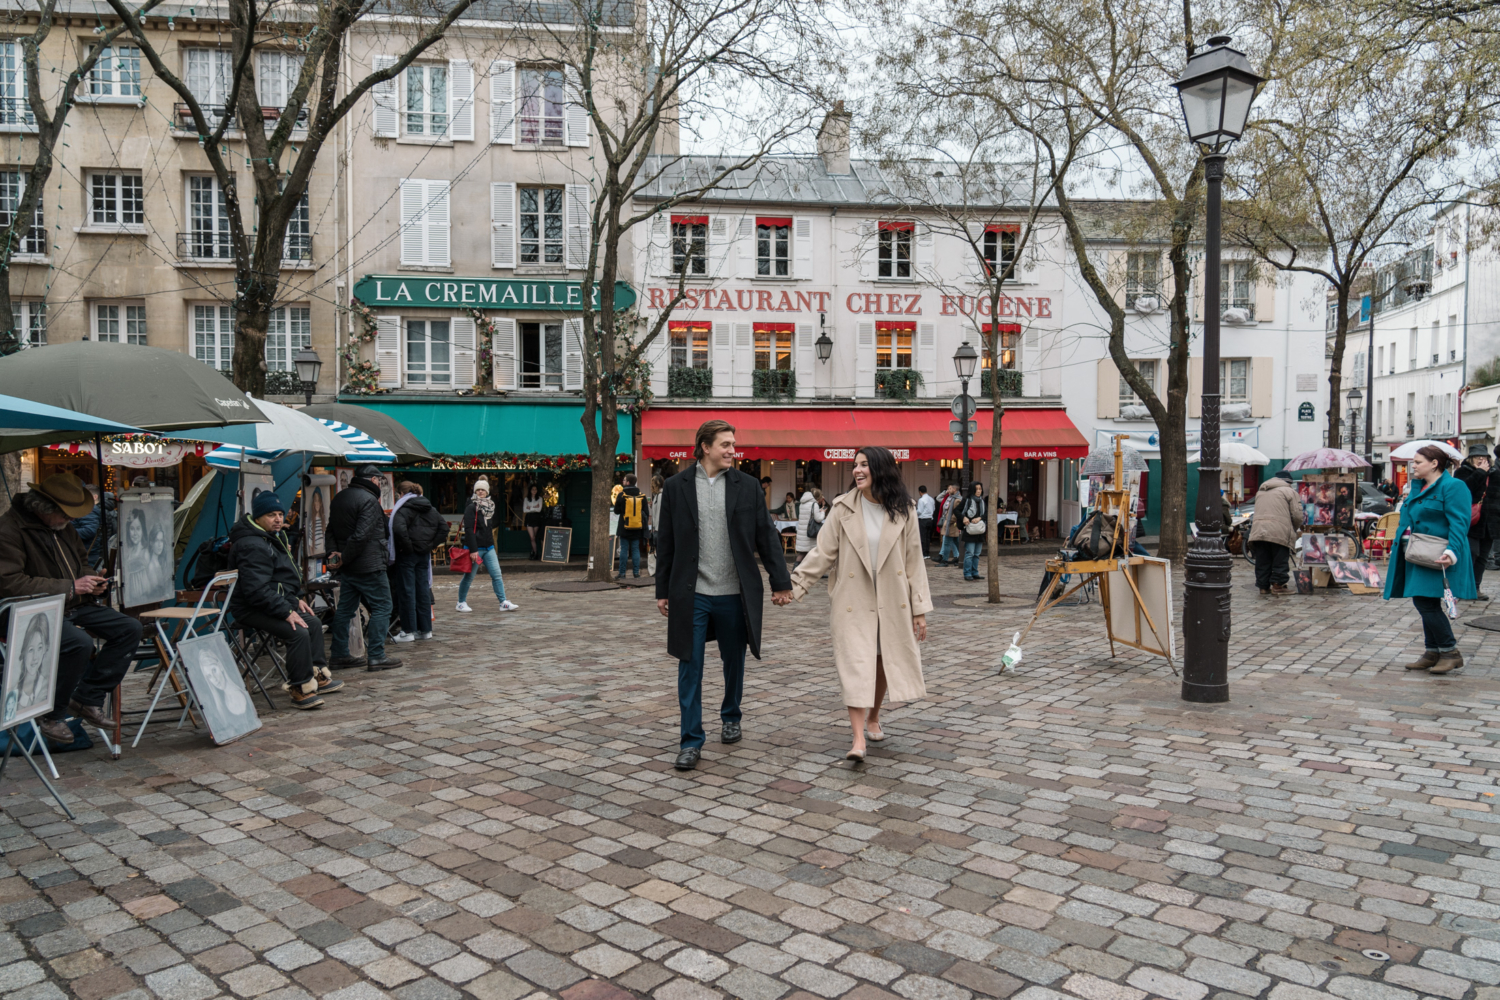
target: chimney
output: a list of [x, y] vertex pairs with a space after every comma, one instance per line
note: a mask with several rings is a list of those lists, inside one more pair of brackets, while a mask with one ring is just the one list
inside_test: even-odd
[[844, 109], [844, 103], [841, 99], [835, 103], [832, 110], [827, 114], [817, 133], [817, 149], [828, 174], [851, 174], [850, 139], [852, 115]]

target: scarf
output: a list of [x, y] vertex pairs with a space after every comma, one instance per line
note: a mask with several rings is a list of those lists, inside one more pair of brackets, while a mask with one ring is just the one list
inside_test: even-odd
[[475, 503], [478, 510], [487, 521], [492, 520], [496, 507], [494, 500], [490, 496], [481, 497], [476, 494], [470, 498]]
[[394, 537], [394, 518], [398, 510], [409, 500], [418, 494], [408, 493], [401, 496], [397, 499], [388, 518], [387, 544], [388, 564], [394, 564], [396, 560], [396, 555]]

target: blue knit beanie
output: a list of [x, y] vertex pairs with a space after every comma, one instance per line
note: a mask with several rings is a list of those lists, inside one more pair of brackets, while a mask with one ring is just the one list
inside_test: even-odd
[[282, 500], [274, 490], [265, 490], [255, 496], [252, 505], [251, 512], [253, 518], [258, 519], [272, 512], [280, 512], [284, 514], [286, 510]]

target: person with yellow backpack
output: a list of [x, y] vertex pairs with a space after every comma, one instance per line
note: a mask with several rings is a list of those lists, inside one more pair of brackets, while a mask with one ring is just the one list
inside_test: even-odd
[[646, 499], [636, 484], [638, 478], [632, 473], [627, 473], [623, 478], [624, 487], [615, 500], [614, 512], [619, 518], [618, 528], [619, 548], [617, 579], [624, 579], [627, 556], [631, 561], [634, 578], [640, 578], [641, 542], [649, 527], [650, 521], [649, 507]]

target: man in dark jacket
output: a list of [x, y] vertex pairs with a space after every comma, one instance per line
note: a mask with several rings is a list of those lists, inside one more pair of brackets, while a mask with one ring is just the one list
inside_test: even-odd
[[649, 526], [649, 506], [637, 484], [637, 477], [632, 473], [627, 473], [623, 479], [623, 488], [614, 505], [614, 513], [620, 518], [618, 527], [619, 549], [617, 579], [623, 579], [627, 558], [631, 559], [634, 578], [640, 578], [641, 541]]
[[681, 771], [695, 768], [706, 738], [702, 723], [702, 682], [706, 641], [711, 631], [716, 635], [725, 679], [725, 696], [721, 708], [721, 743], [732, 744], [741, 740], [741, 705], [746, 644], [759, 659], [764, 585], [753, 559], [758, 552], [770, 578], [774, 603], [781, 606], [791, 601], [791, 582], [779, 537], [756, 479], [732, 468], [735, 452], [734, 428], [723, 420], [709, 420], [699, 428], [695, 441], [696, 463], [666, 482], [657, 534], [656, 594], [659, 611], [669, 619], [668, 652], [679, 660], [678, 692], [681, 710], [681, 748], [674, 766]]
[[340, 690], [344, 683], [334, 679], [327, 666], [321, 624], [309, 604], [303, 599], [300, 573], [289, 542], [282, 530], [285, 523], [285, 507], [280, 497], [270, 489], [256, 495], [250, 513], [229, 530], [230, 551], [228, 566], [240, 572], [229, 609], [235, 623], [272, 635], [286, 646], [286, 666], [291, 683], [283, 686], [297, 709], [315, 709], [324, 704], [320, 696]]
[[[142, 634], [140, 622], [98, 602], [97, 596], [107, 590], [107, 580], [88, 571], [85, 549], [70, 519], [87, 515], [93, 508], [93, 498], [78, 477], [61, 472], [31, 486], [30, 491], [14, 497], [10, 510], [0, 517], [0, 599], [57, 594], [68, 594], [58, 657], [58, 670], [52, 710], [37, 723], [46, 737], [65, 746], [76, 738], [63, 719], [70, 713], [101, 729], [113, 729], [113, 722], [102, 712], [105, 701], [127, 671]], [[95, 637], [105, 642], [96, 654]]]
[[95, 506], [91, 512], [80, 518], [75, 518], [72, 522], [82, 542], [87, 549], [87, 557], [89, 566], [100, 566], [104, 560], [103, 550], [104, 538], [100, 529], [104, 518], [108, 518], [109, 537], [113, 539], [118, 538], [118, 516], [114, 494], [106, 493], [101, 504], [97, 487], [90, 484], [85, 486], [95, 498]]
[[[332, 648], [332, 667], [350, 667], [364, 665], [372, 672], [402, 666], [401, 660], [387, 656], [384, 648], [392, 607], [392, 603], [387, 575], [386, 518], [380, 504], [379, 469], [367, 464], [357, 470], [348, 487], [337, 494], [331, 503], [326, 536], [326, 544], [340, 584], [340, 596], [333, 623]], [[348, 629], [362, 599], [371, 613], [366, 635], [368, 657], [364, 661], [349, 655]]]
[[423, 494], [420, 484], [404, 481], [400, 486], [402, 497], [391, 519], [395, 560], [392, 571], [398, 577], [400, 601], [397, 609], [403, 634], [422, 640], [433, 639], [431, 618], [432, 594], [430, 583], [431, 554], [448, 536], [448, 522]]

